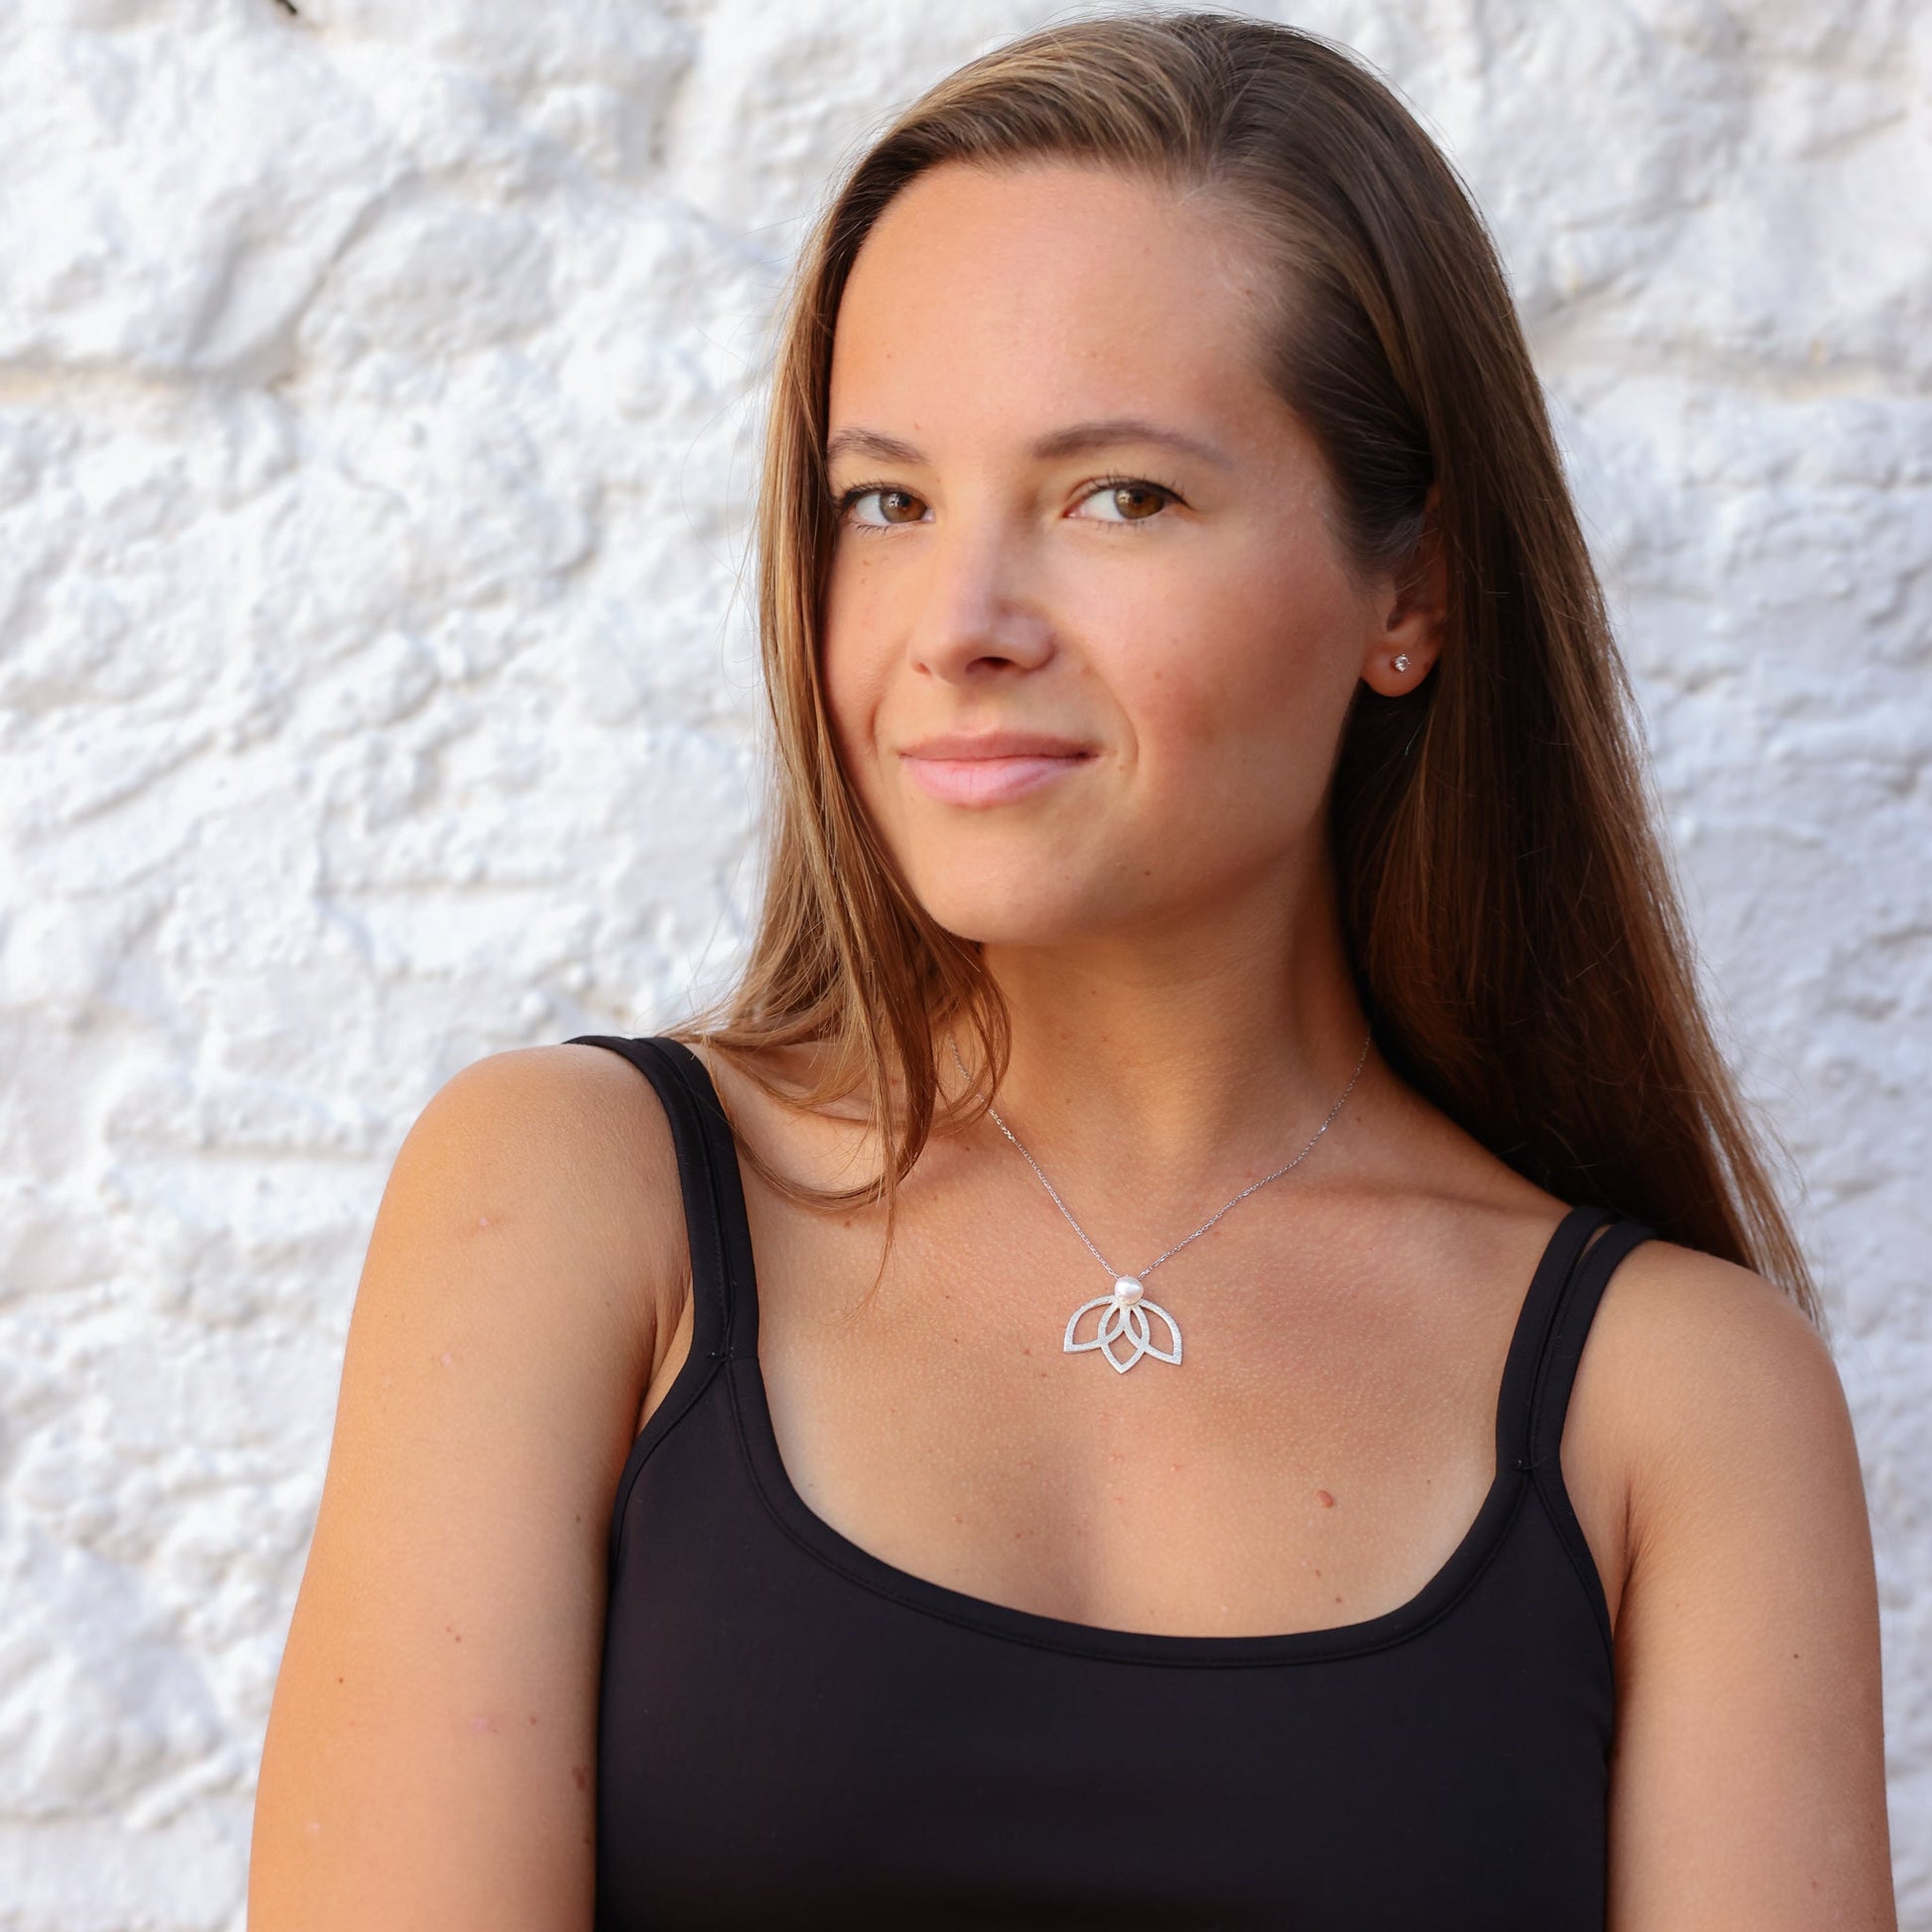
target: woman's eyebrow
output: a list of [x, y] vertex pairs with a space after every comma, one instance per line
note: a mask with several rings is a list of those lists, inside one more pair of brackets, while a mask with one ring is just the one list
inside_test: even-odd
[[[1131, 444], [1148, 444], [1170, 448], [1226, 469], [1232, 460], [1215, 446], [1187, 434], [1138, 418], [1116, 417], [1072, 424], [1044, 434], [1031, 446], [1030, 455], [1035, 460], [1048, 461]], [[888, 463], [922, 464], [927, 460], [916, 446], [877, 431], [855, 427], [840, 430], [828, 440], [826, 458], [827, 467], [844, 455], [863, 456]]]
[[1032, 455], [1037, 460], [1050, 460], [1129, 444], [1150, 444], [1172, 449], [1224, 468], [1231, 467], [1232, 459], [1216, 446], [1190, 435], [1138, 418], [1116, 417], [1073, 424], [1042, 437], [1032, 446]]

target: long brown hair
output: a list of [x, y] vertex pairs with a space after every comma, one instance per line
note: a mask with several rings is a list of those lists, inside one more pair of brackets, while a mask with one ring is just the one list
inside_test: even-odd
[[946, 1024], [977, 1035], [980, 1080], [961, 1113], [983, 1110], [1010, 1051], [1008, 1015], [974, 945], [938, 927], [914, 899], [840, 770], [818, 671], [820, 603], [834, 527], [824, 476], [833, 322], [857, 252], [886, 205], [920, 172], [950, 160], [996, 169], [1056, 160], [1103, 167], [1212, 198], [1277, 268], [1278, 320], [1270, 377], [1315, 435], [1335, 482], [1344, 550], [1361, 566], [1397, 564], [1415, 550], [1432, 486], [1449, 581], [1448, 633], [1433, 673], [1407, 695], [1352, 702], [1333, 774], [1331, 830], [1350, 967], [1381, 1051], [1401, 1077], [1510, 1166], [1565, 1201], [1595, 1200], [1779, 1283], [1822, 1329], [1822, 1304], [1769, 1175], [1764, 1125], [1750, 1118], [1709, 1028], [1641, 743], [1640, 725], [1506, 282], [1488, 232], [1453, 170], [1390, 89], [1345, 51], [1300, 30], [1211, 12], [1155, 11], [1085, 19], [1026, 35], [953, 71], [907, 107], [843, 176], [806, 240], [781, 314], [757, 517], [759, 615], [773, 750], [763, 912], [734, 989], [674, 1032], [722, 1050], [773, 1092], [760, 1052], [810, 1043], [816, 1072], [785, 1095], [805, 1107], [865, 1091], [887, 1156], [875, 1179], [842, 1192], [810, 1189], [751, 1159], [785, 1193], [830, 1205], [885, 1198], [889, 1245], [897, 1186], [922, 1151], [940, 1101], [934, 1043]]

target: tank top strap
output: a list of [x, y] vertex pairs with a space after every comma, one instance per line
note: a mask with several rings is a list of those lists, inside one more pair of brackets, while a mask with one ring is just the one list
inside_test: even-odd
[[1541, 1497], [1546, 1515], [1579, 1580], [1606, 1655], [1614, 1652], [1613, 1628], [1602, 1580], [1563, 1477], [1560, 1449], [1571, 1392], [1590, 1323], [1612, 1272], [1628, 1251], [1656, 1230], [1593, 1203], [1574, 1206], [1554, 1231], [1526, 1299], [1506, 1364], [1497, 1440], [1499, 1466], [1519, 1472]]
[[710, 1359], [755, 1353], [757, 1343], [757, 1300], [750, 1234], [735, 1138], [712, 1079], [702, 1060], [681, 1041], [665, 1036], [577, 1035], [566, 1042], [602, 1046], [626, 1058], [650, 1081], [667, 1115], [674, 1144], [689, 1247], [693, 1298], [692, 1355]]
[[1543, 1391], [1549, 1339], [1558, 1321], [1565, 1297], [1591, 1233], [1613, 1217], [1609, 1209], [1587, 1202], [1575, 1204], [1559, 1221], [1546, 1243], [1519, 1311], [1502, 1374], [1496, 1420], [1496, 1449], [1498, 1467], [1523, 1471], [1531, 1466], [1536, 1410]]
[[1634, 1218], [1610, 1215], [1606, 1209], [1592, 1209], [1596, 1221], [1609, 1220], [1608, 1228], [1567, 1271], [1557, 1297], [1530, 1390], [1526, 1431], [1528, 1465], [1561, 1486], [1560, 1449], [1570, 1396], [1580, 1360], [1598, 1303], [1615, 1268], [1632, 1248], [1656, 1235], [1656, 1229]]

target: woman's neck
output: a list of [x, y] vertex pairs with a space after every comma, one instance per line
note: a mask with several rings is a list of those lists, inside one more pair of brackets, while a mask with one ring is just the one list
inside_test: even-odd
[[[1377, 1074], [1376, 1055], [1361, 1059], [1367, 1027], [1333, 917], [1291, 924], [1277, 914], [1048, 948], [986, 947], [984, 958], [1012, 1016], [1012, 1050], [994, 1105], [1038, 1159], [1071, 1176], [1122, 1171], [1146, 1177], [1162, 1198], [1189, 1199], [1267, 1172], [1297, 1152], [1329, 1113], [1359, 1062], [1362, 1070], [1348, 1103], [1353, 1107]], [[956, 1090], [960, 1078], [945, 1050], [941, 1081]]]

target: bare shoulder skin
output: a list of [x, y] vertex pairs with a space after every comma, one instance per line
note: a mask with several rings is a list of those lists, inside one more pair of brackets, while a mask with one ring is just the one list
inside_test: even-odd
[[595, 1722], [610, 1499], [635, 1424], [638, 1396], [679, 1326], [687, 1255], [674, 1156], [662, 1109], [633, 1067], [593, 1046], [545, 1046], [493, 1054], [459, 1073], [434, 1096], [405, 1139], [381, 1201], [353, 1311], [321, 1512], [277, 1687], [261, 1771], [250, 1872], [249, 1922], [256, 1932], [319, 1928], [588, 1928], [592, 1921]]
[[1587, 1344], [1577, 1386], [1582, 1428], [1604, 1441], [1626, 1472], [1628, 1527], [1615, 1646], [1618, 1706], [1610, 1806], [1610, 1932], [1805, 1932], [1824, 1925], [1877, 1932], [1896, 1927], [1886, 1812], [1877, 1592], [1866, 1505], [1851, 1415], [1826, 1343], [1787, 1296], [1751, 1270], [1660, 1240], [1640, 1245], [1616, 1271]]

